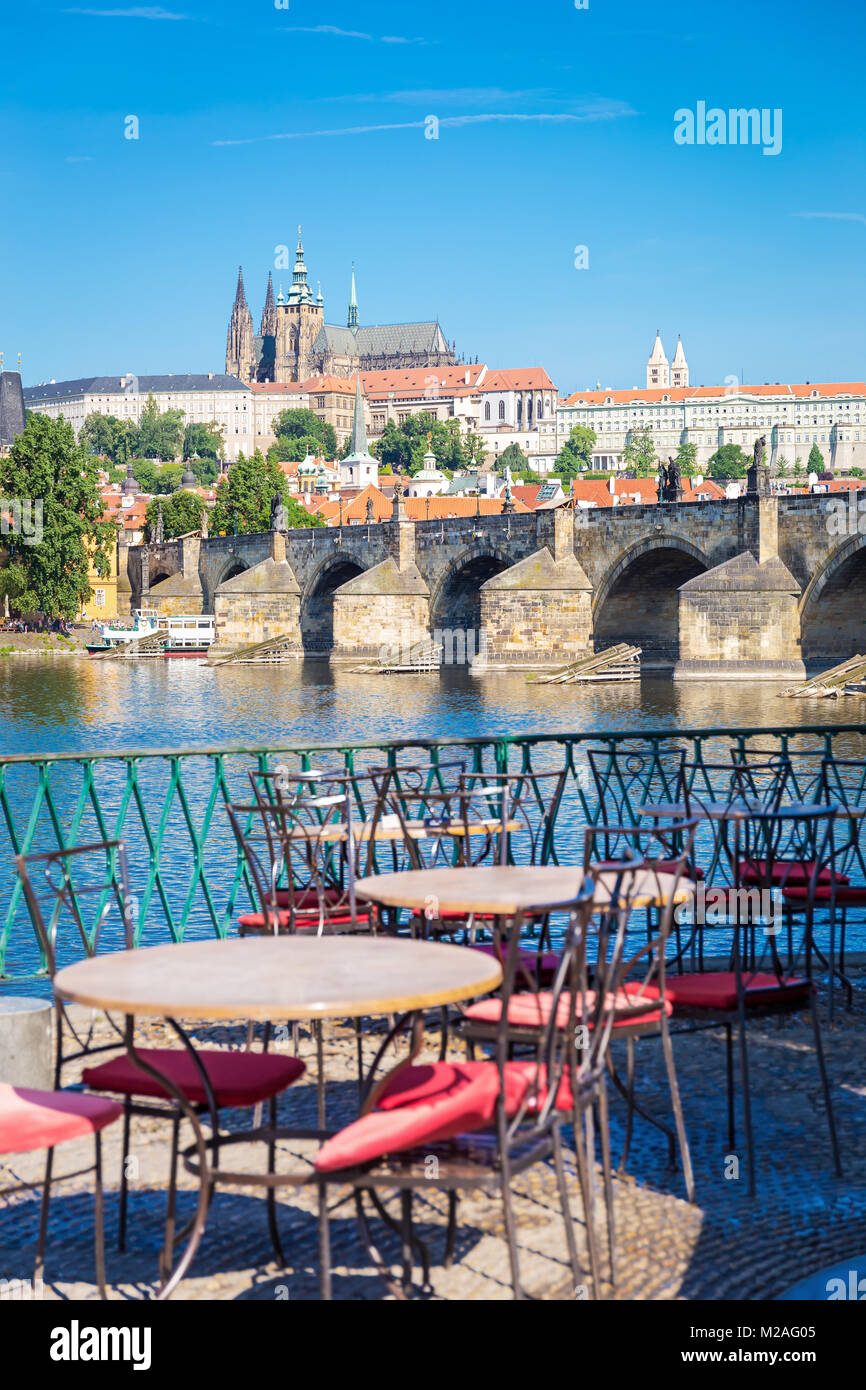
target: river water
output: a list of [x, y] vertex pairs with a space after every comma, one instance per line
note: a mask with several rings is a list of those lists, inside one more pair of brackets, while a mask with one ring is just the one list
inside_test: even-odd
[[[850, 724], [866, 719], [866, 698], [790, 700], [782, 697], [783, 685], [764, 682], [675, 682], [655, 676], [638, 682], [559, 687], [534, 683], [518, 670], [473, 676], [465, 668], [446, 668], [437, 675], [365, 676], [325, 662], [213, 667], [196, 660], [93, 661], [76, 657], [13, 657], [0, 661], [0, 756], [68, 754], [161, 749], [315, 747], [438, 738], [459, 742], [462, 738], [656, 731], [682, 732], [711, 728], [777, 730], [781, 727]], [[166, 804], [160, 861], [165, 893], [177, 918], [188, 896], [193, 900], [186, 936], [211, 936], [215, 929], [195, 880], [189, 828], [169, 782], [169, 763], [161, 759], [143, 761], [137, 775], [155, 827]], [[0, 961], [8, 978], [21, 981], [38, 970], [38, 956], [23, 901], [12, 915], [8, 910], [14, 872], [8, 835], [0, 847]], [[237, 851], [220, 807], [207, 838], [206, 871], [220, 911], [226, 910]], [[37, 771], [28, 767], [8, 770], [5, 793], [18, 834], [23, 836], [37, 792]], [[72, 825], [82, 786], [81, 764], [53, 767], [51, 786], [63, 831]], [[112, 832], [129, 776], [125, 763], [97, 766], [95, 778], [106, 826]], [[194, 821], [200, 825], [214, 782], [213, 763], [196, 757], [184, 764], [183, 782]], [[123, 827], [137, 888], [146, 880], [150, 851], [133, 803]], [[572, 783], [572, 798], [558, 818], [570, 847], [567, 862], [580, 862], [582, 817]], [[170, 924], [155, 890], [143, 919], [142, 942], [167, 940]], [[837, 756], [866, 757], [866, 739], [858, 732], [844, 732], [833, 741]], [[43, 806], [32, 848], [55, 849], [56, 839], [48, 809]], [[532, 755], [535, 769], [562, 765], [563, 747], [553, 744]], [[89, 807], [78, 828], [77, 844], [102, 837]], [[851, 924], [850, 947], [866, 948], [866, 924]], [[234, 788], [245, 784], [249, 758], [234, 760]], [[715, 756], [728, 760], [727, 741], [715, 746]]]

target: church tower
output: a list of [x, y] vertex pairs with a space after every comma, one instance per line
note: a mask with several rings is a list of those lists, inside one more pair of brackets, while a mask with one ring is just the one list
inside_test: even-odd
[[308, 283], [300, 226], [292, 284], [283, 303], [276, 304], [275, 380], [279, 382], [302, 381], [312, 374], [312, 349], [323, 323], [323, 305], [320, 294], [315, 300]]
[[658, 388], [670, 386], [669, 371], [669, 364], [665, 354], [658, 329], [652, 351], [647, 363], [646, 376], [646, 384], [648, 388]]
[[354, 263], [352, 266], [350, 298], [348, 310], [347, 325], [350, 330], [356, 332], [359, 326], [359, 318], [356, 291]]
[[672, 363], [670, 384], [674, 387], [689, 387], [689, 370], [679, 335], [675, 356]]
[[261, 338], [276, 336], [276, 308], [271, 273], [269, 273], [266, 297], [261, 319], [260, 332]]
[[241, 267], [239, 267], [236, 293], [227, 335], [226, 359], [225, 370], [227, 375], [235, 375], [245, 382], [254, 379], [257, 365], [256, 361], [255, 338], [252, 316], [246, 301]]

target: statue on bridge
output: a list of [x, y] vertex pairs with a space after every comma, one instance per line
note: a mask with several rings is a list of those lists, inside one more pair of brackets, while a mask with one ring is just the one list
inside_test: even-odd
[[667, 469], [660, 461], [657, 482], [658, 502], [681, 502], [683, 494], [681, 472], [680, 467], [674, 458], [669, 456]]
[[747, 472], [747, 494], [760, 497], [767, 497], [771, 495], [770, 473], [769, 467], [763, 463], [766, 446], [766, 437], [762, 436], [755, 440], [753, 452], [753, 462]]
[[285, 512], [285, 508], [282, 495], [279, 491], [275, 491], [271, 501], [270, 518], [270, 531], [285, 533], [288, 530]]

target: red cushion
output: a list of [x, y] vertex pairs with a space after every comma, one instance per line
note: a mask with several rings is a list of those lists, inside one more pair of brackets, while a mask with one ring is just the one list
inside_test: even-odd
[[[398, 1075], [380, 1098], [378, 1108], [383, 1111], [392, 1111], [404, 1105], [428, 1101], [442, 1094], [452, 1083], [452, 1075], [455, 1065], [466, 1075], [477, 1074], [478, 1069], [491, 1066], [489, 1061], [444, 1063], [407, 1067]], [[537, 1064], [532, 1060], [505, 1063], [505, 1107], [507, 1118], [513, 1118], [535, 1082]], [[562, 1080], [557, 1101], [557, 1109], [571, 1109], [572, 1104], [570, 1083], [566, 1074]], [[529, 1096], [529, 1110], [544, 1102], [546, 1095], [545, 1068], [542, 1067], [541, 1085], [534, 1096]]]
[[[314, 1165], [317, 1172], [327, 1173], [367, 1163], [392, 1153], [402, 1152], [424, 1144], [432, 1144], [489, 1126], [494, 1120], [499, 1089], [499, 1074], [495, 1062], [441, 1063], [405, 1070], [423, 1074], [404, 1083], [403, 1097], [412, 1092], [414, 1079], [418, 1094], [415, 1100], [407, 1099], [388, 1108], [380, 1108], [362, 1117], [325, 1142], [317, 1154]], [[516, 1075], [511, 1099], [529, 1087], [529, 1082]]]
[[[621, 1016], [615, 1019], [614, 1027], [628, 1026], [637, 1022], [659, 1022], [662, 1009], [641, 1012], [647, 1001], [658, 1001], [659, 987], [638, 982], [627, 982], [619, 992], [615, 1002], [610, 995], [605, 995], [605, 1008], [615, 1007]], [[552, 997], [549, 992], [515, 994], [509, 999], [508, 1020], [513, 1027], [538, 1028], [549, 1019]], [[467, 1008], [464, 1016], [475, 1021], [490, 1023], [498, 1022], [501, 1016], [502, 998], [492, 997], [478, 1001]], [[559, 1027], [567, 1027], [570, 1001], [568, 993], [563, 991], [558, 1001], [557, 1022]], [[594, 1008], [595, 996], [593, 991], [586, 991], [586, 1006], [590, 1011]], [[671, 1003], [665, 1000], [665, 1013], [669, 1016], [672, 1011]]]
[[[677, 1006], [714, 1009], [729, 1011], [738, 1008], [736, 972], [696, 972], [682, 975], [667, 974], [665, 984], [666, 996]], [[765, 1003], [786, 1002], [807, 998], [811, 987], [808, 980], [800, 977], [788, 977], [781, 984], [775, 974], [758, 972], [743, 975], [745, 1007], [754, 1007]]]
[[[242, 913], [238, 918], [238, 923], [241, 928], [250, 931], [273, 930], [273, 914], [268, 914], [268, 921], [266, 926], [264, 913]], [[299, 931], [317, 931], [320, 920], [318, 909], [313, 912], [296, 913], [294, 920], [295, 929]], [[353, 920], [348, 909], [344, 907], [336, 911], [330, 911], [323, 921], [323, 926], [336, 926], [351, 925]], [[292, 917], [288, 910], [278, 909], [277, 914], [280, 928], [286, 928], [291, 925]], [[362, 912], [356, 912], [354, 923], [363, 926], [370, 925], [370, 912], [366, 910]]]
[[8, 1083], [0, 1083], [0, 1153], [21, 1153], [51, 1147], [62, 1142], [96, 1133], [122, 1115], [122, 1105], [100, 1097], [71, 1092], [49, 1091], [16, 1087]]
[[[213, 1087], [217, 1105], [222, 1107], [251, 1105], [278, 1094], [304, 1073], [306, 1065], [299, 1059], [270, 1053], [225, 1051], [201, 1048], [196, 1054], [203, 1064]], [[164, 1097], [169, 1094], [162, 1085], [134, 1064], [125, 1053], [97, 1066], [88, 1068], [82, 1072], [83, 1082], [93, 1089], [128, 1095]], [[176, 1084], [188, 1100], [194, 1103], [206, 1103], [205, 1089], [191, 1056], [185, 1049], [138, 1049], [138, 1054]]]
[[[560, 956], [555, 952], [545, 952], [539, 953], [526, 949], [519, 949], [519, 964], [541, 983], [549, 983], [553, 980], [559, 964]], [[484, 953], [495, 958], [501, 963], [503, 959], [502, 952], [493, 943], [475, 945], [470, 948]]]
[[[839, 906], [866, 906], [866, 887], [838, 885], [834, 888], [832, 884], [823, 884], [819, 883], [811, 894], [813, 903], [830, 902], [832, 898]], [[782, 889], [784, 899], [793, 903], [810, 901], [810, 890], [807, 886]]]
[[[316, 889], [312, 887], [304, 889], [296, 889], [294, 895], [294, 906], [297, 911], [313, 910], [318, 913], [319, 907], [319, 897]], [[342, 895], [339, 889], [335, 887], [325, 887], [322, 894], [324, 902], [329, 905], [333, 904], [339, 901]], [[288, 889], [275, 889], [275, 899], [278, 907], [285, 908], [290, 907], [290, 895]]]
[[[795, 861], [782, 859], [773, 861], [771, 866], [767, 860], [743, 860], [739, 862], [739, 873], [742, 881], [756, 884], [765, 883], [769, 880], [772, 885], [781, 884], [808, 884], [815, 872], [815, 861]], [[817, 884], [830, 884], [834, 876], [832, 869], [825, 866], [818, 871]], [[850, 877], [836, 871], [835, 882], [841, 884], [850, 884]]]

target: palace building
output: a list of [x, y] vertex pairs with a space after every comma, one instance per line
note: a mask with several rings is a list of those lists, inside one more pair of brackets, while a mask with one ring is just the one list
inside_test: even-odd
[[346, 377], [360, 371], [453, 366], [457, 361], [454, 344], [449, 345], [437, 321], [364, 326], [360, 323], [353, 266], [346, 325], [325, 324], [323, 298], [320, 285], [314, 298], [308, 281], [300, 228], [292, 283], [285, 295], [281, 284], [275, 296], [270, 273], [258, 335], [247, 303], [242, 272], [239, 268], [235, 299], [228, 328], [225, 373], [247, 382], [300, 382], [316, 375]]

